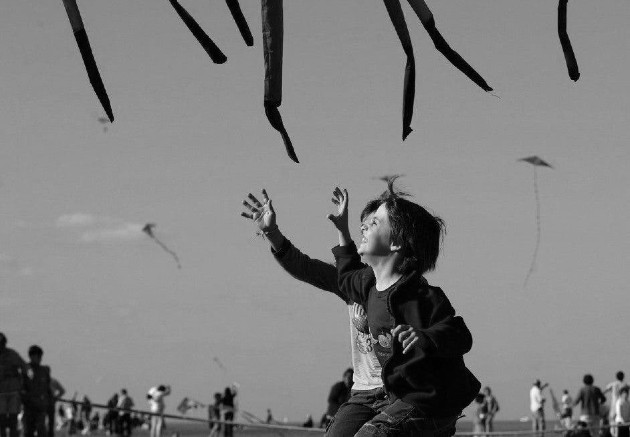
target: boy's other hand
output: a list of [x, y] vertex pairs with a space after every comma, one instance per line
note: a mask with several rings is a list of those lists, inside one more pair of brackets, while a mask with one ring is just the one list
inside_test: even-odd
[[348, 193], [346, 189], [341, 189], [336, 186], [333, 192], [332, 202], [336, 205], [337, 209], [337, 214], [328, 214], [327, 217], [334, 224], [338, 231], [344, 233], [349, 233], [348, 218], [348, 204], [349, 198]]
[[403, 355], [411, 351], [413, 347], [417, 345], [419, 341], [419, 337], [415, 330], [412, 326], [403, 324], [397, 326], [392, 330], [392, 334], [393, 338], [397, 340], [402, 344], [403, 348]]
[[273, 207], [272, 202], [269, 198], [265, 189], [262, 189], [263, 202], [261, 203], [255, 196], [250, 193], [248, 194], [248, 198], [252, 203], [251, 205], [247, 200], [243, 200], [242, 204], [250, 211], [248, 212], [242, 212], [240, 216], [253, 220], [257, 227], [263, 232], [268, 231], [276, 227], [276, 215]]

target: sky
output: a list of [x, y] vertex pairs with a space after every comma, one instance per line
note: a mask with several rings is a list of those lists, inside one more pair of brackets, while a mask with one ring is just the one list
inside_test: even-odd
[[[301, 164], [287, 158], [280, 136], [268, 124], [263, 111], [263, 66], [259, 2], [242, 0], [242, 7], [255, 39], [255, 47], [246, 47], [223, 1], [181, 0], [228, 57], [225, 65], [214, 65], [165, 0], [83, 0], [78, 3], [117, 120], [105, 131], [97, 119], [104, 114], [88, 80], [61, 1], [19, 0], [0, 4], [0, 211], [0, 329], [23, 357], [31, 343], [44, 347], [44, 361], [67, 389], [101, 403], [124, 386], [142, 407], [147, 389], [163, 383], [174, 387], [167, 411], [186, 395], [204, 402], [235, 380], [240, 384], [240, 408], [261, 416], [270, 407], [276, 416], [300, 421], [309, 413], [318, 418], [325, 409], [328, 390], [350, 364], [347, 310], [338, 298], [297, 282], [283, 272], [250, 222], [240, 217], [244, 197], [265, 187], [274, 201], [281, 230], [308, 255], [330, 262], [337, 235], [326, 218], [335, 185], [349, 189], [352, 231], [357, 237], [361, 207], [385, 188], [378, 176], [404, 173], [399, 184], [448, 224], [438, 269], [426, 278], [443, 289], [474, 335], [474, 345], [465, 362], [484, 385], [491, 386], [501, 405], [500, 420], [528, 415], [528, 391], [536, 378], [549, 382], [555, 391], [577, 392], [584, 373], [593, 373], [596, 385], [609, 383], [618, 369], [630, 372], [628, 269], [630, 250], [630, 159], [629, 4], [621, 0], [569, 2], [568, 28], [582, 76], [575, 84], [568, 77], [556, 29], [557, 5], [550, 0], [490, 0], [430, 2], [439, 29], [451, 45], [494, 87], [497, 98], [481, 90], [440, 56], [408, 5], [404, 5], [416, 55], [417, 71], [414, 131], [404, 143], [400, 140], [404, 54], [381, 1], [286, 0], [285, 4], [284, 96], [281, 111]], [[516, 160], [537, 154], [555, 168], [538, 168], [541, 236], [536, 265], [526, 287], [524, 281], [536, 245], [536, 205], [533, 166]], [[156, 223], [155, 234], [180, 256], [182, 267], [140, 230], [146, 222]]]

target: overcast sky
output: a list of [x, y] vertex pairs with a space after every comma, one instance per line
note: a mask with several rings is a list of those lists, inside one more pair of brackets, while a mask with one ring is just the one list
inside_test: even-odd
[[[447, 222], [448, 232], [437, 270], [427, 278], [443, 288], [474, 334], [474, 345], [465, 362], [484, 384], [492, 387], [502, 405], [501, 420], [528, 415], [528, 390], [536, 377], [550, 382], [554, 389], [577, 391], [584, 373], [591, 372], [600, 386], [610, 381], [617, 370], [630, 371], [628, 280], [630, 247], [629, 141], [630, 137], [630, 6], [623, 0], [569, 2], [568, 28], [582, 75], [576, 84], [568, 78], [556, 27], [557, 5], [551, 0], [430, 1], [438, 26], [449, 43], [483, 75], [500, 99], [483, 92], [439, 55], [411, 10], [405, 6], [417, 60], [417, 90], [412, 135], [400, 142], [404, 54], [381, 1], [286, 0], [283, 118], [302, 164], [294, 164], [286, 155], [279, 135], [268, 125], [263, 112], [263, 67], [259, 1], [242, 0], [242, 6], [255, 38], [255, 47], [246, 47], [223, 1], [182, 0], [229, 58], [225, 65], [214, 65], [165, 0], [82, 0], [79, 5], [117, 120], [104, 132], [97, 118], [104, 114], [89, 84], [61, 1], [20, 0], [0, 3], [0, 330], [22, 355], [34, 342], [45, 349], [44, 359], [67, 389], [101, 402], [124, 386], [142, 407], [147, 388], [165, 382], [174, 386], [168, 410], [185, 395], [204, 401], [233, 381], [241, 383], [241, 408], [262, 415], [269, 406], [276, 416], [300, 421], [308, 412], [318, 418], [325, 409], [328, 390], [350, 363], [347, 311], [339, 299], [296, 282], [279, 268], [249, 222], [239, 217], [243, 196], [266, 187], [273, 198], [281, 228], [293, 242], [313, 257], [331, 261], [336, 235], [325, 216], [331, 211], [330, 194], [336, 183], [349, 188], [351, 220], [356, 237], [361, 207], [385, 187], [375, 177], [399, 172], [402, 186]], [[537, 242], [533, 167], [516, 159], [537, 154], [555, 167], [538, 169], [542, 233], [536, 267], [526, 288], [522, 286]], [[156, 223], [155, 234], [181, 257], [182, 269], [140, 230], [147, 221]]]

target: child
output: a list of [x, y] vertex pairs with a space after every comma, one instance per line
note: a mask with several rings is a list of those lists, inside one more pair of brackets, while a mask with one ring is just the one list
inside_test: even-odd
[[338, 188], [334, 189], [333, 198], [338, 214], [328, 216], [338, 230], [340, 244], [332, 250], [337, 262], [340, 292], [366, 308], [369, 330], [376, 354], [383, 368], [383, 382], [390, 399], [390, 405], [360, 428], [356, 436], [411, 436], [429, 432], [437, 437], [454, 435], [455, 423], [461, 412], [479, 393], [481, 385], [464, 364], [463, 355], [472, 347], [472, 337], [462, 318], [458, 317], [442, 289], [429, 285], [422, 275], [434, 268], [437, 260], [444, 223], [420, 206], [405, 199], [393, 190], [393, 180], [390, 180], [388, 190], [378, 198], [368, 203], [361, 215], [362, 240], [358, 248], [352, 242], [348, 226], [348, 192]]

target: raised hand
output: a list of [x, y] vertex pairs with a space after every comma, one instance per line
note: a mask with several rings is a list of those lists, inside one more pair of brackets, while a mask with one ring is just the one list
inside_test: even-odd
[[248, 198], [252, 203], [250, 204], [247, 200], [243, 200], [242, 204], [250, 211], [248, 212], [241, 212], [241, 216], [253, 220], [257, 227], [263, 232], [267, 232], [276, 227], [276, 215], [273, 207], [272, 202], [269, 198], [265, 189], [262, 189], [263, 202], [261, 203], [253, 194], [249, 193]]
[[332, 202], [336, 205], [337, 209], [337, 214], [328, 214], [327, 217], [335, 226], [341, 233], [348, 232], [349, 234], [348, 219], [348, 208], [349, 198], [348, 193], [346, 189], [341, 189], [336, 186], [333, 192]]

